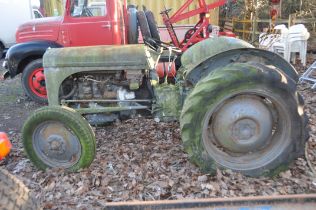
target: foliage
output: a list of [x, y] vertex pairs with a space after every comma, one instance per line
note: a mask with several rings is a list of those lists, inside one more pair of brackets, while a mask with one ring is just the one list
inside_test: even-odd
[[[270, 10], [269, 0], [257, 0], [257, 5], [254, 4], [255, 0], [237, 0], [235, 4], [231, 2], [227, 4], [221, 8], [221, 12], [220, 14], [221, 18], [230, 18], [234, 17], [239, 18], [244, 18], [248, 12], [256, 9], [258, 18], [269, 18]], [[309, 18], [316, 17], [316, 0], [282, 0], [282, 10], [281, 14], [282, 14], [281, 18], [287, 19], [290, 14], [297, 14], [298, 17]]]

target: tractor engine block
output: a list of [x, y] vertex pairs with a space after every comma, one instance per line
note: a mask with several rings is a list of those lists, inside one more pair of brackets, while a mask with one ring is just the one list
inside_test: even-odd
[[[77, 101], [67, 104], [71, 107], [76, 108], [92, 108], [97, 109], [106, 106], [112, 106], [126, 107], [138, 105], [137, 103], [132, 101], [138, 98], [143, 98], [144, 88], [139, 88], [142, 86], [144, 75], [141, 71], [107, 71], [100, 73], [98, 72], [94, 73], [84, 74], [84, 73], [71, 76], [65, 81], [63, 83], [60, 90], [60, 99], [69, 100]], [[90, 124], [97, 125], [108, 123], [121, 119], [132, 118], [136, 113], [135, 109], [128, 111], [123, 111], [115, 113], [93, 114], [84, 115]]]
[[[105, 73], [98, 73], [80, 74], [72, 76], [63, 82], [60, 95], [62, 99], [83, 100], [95, 100], [99, 99], [104, 100], [127, 100], [135, 99], [135, 94], [133, 94], [133, 91], [138, 90], [141, 85], [142, 85], [143, 75], [142, 71], [135, 71], [131, 72], [121, 71], [108, 71]], [[124, 93], [124, 96], [121, 95]]]

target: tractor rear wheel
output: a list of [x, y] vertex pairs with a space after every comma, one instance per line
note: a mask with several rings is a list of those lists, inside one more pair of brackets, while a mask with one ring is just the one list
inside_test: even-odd
[[28, 188], [19, 180], [7, 171], [3, 169], [0, 168], [0, 209], [21, 210], [21, 209], [26, 210], [35, 210], [40, 209], [38, 204], [35, 199], [31, 194]]
[[296, 91], [296, 84], [292, 79], [280, 71], [268, 67], [262, 68], [255, 64], [235, 63], [214, 71], [205, 78], [199, 81], [185, 101], [180, 120], [183, 143], [192, 160], [206, 172], [214, 173], [217, 168], [234, 170], [249, 176], [273, 175], [286, 168], [292, 160], [303, 154], [304, 144], [308, 138], [305, 117], [299, 95]]
[[43, 170], [47, 168], [62, 168], [71, 171], [76, 171], [82, 168], [88, 167], [92, 162], [95, 156], [95, 136], [91, 127], [83, 117], [70, 108], [54, 107], [45, 107], [35, 111], [25, 122], [22, 132], [24, 148], [31, 161], [39, 168]]
[[36, 59], [28, 64], [23, 71], [22, 76], [22, 86], [24, 91], [29, 98], [38, 103], [47, 103], [47, 94], [45, 82], [44, 70], [42, 62], [42, 59]]

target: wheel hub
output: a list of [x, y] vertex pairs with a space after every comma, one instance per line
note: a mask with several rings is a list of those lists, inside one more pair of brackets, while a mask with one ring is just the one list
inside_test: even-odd
[[61, 136], [53, 135], [48, 138], [48, 144], [49, 142], [48, 147], [49, 145], [48, 149], [47, 153], [48, 152], [52, 153], [51, 152], [59, 154], [63, 154], [66, 150], [65, 143], [64, 139]]
[[42, 68], [37, 68], [39, 69], [35, 69], [29, 79], [29, 84], [32, 91], [37, 95], [41, 97], [46, 97], [47, 93], [45, 81], [44, 69]]
[[78, 138], [67, 126], [62, 123], [53, 121], [47, 121], [37, 126], [33, 135], [33, 143], [35, 151], [40, 159], [46, 164], [52, 167], [66, 168], [70, 167], [78, 162], [81, 156], [81, 146]]
[[258, 125], [254, 120], [250, 119], [241, 119], [234, 123], [234, 124], [232, 127], [232, 135], [237, 142], [240, 141], [245, 141], [249, 140], [255, 136], [258, 131]]
[[213, 125], [211, 129], [217, 143], [221, 147], [232, 152], [242, 153], [249, 152], [260, 149], [262, 147], [268, 142], [272, 134], [273, 120], [272, 115], [267, 106], [263, 103], [261, 98], [253, 96], [242, 97], [240, 96], [230, 100], [221, 107], [216, 113], [214, 117]]

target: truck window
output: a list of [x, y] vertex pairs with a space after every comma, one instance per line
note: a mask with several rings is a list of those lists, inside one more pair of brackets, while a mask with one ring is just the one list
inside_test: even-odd
[[106, 16], [107, 14], [107, 10], [106, 3], [105, 1], [101, 2], [97, 0], [71, 0], [71, 7], [70, 9], [72, 18], [73, 17], [87, 17]]

